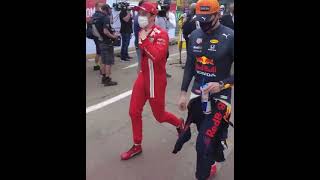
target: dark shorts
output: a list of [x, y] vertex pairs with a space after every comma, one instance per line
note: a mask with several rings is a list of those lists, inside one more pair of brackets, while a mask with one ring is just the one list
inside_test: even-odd
[[99, 43], [97, 39], [94, 39], [94, 41], [96, 48], [96, 53], [97, 55], [101, 55], [100, 47]]
[[114, 47], [111, 45], [109, 45], [105, 43], [99, 43], [100, 47], [101, 55], [100, 53], [101, 57], [102, 64], [111, 65], [115, 64], [114, 63]]

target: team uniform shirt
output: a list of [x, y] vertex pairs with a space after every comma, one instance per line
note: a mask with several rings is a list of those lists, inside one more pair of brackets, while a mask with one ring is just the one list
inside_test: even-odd
[[[232, 65], [234, 58], [234, 34], [233, 30], [227, 27], [220, 24], [218, 28], [213, 31], [215, 32], [208, 34], [204, 33], [201, 29], [197, 29], [192, 32], [189, 39], [187, 58], [186, 62], [181, 90], [187, 91], [193, 76], [196, 78], [192, 87], [192, 92], [198, 95], [201, 95], [195, 90], [200, 90], [200, 86], [210, 82], [217, 82], [222, 81], [226, 84], [228, 83], [233, 84], [233, 75], [230, 75]], [[231, 102], [231, 88], [228, 88], [212, 95], [215, 99], [220, 99], [229, 103]]]

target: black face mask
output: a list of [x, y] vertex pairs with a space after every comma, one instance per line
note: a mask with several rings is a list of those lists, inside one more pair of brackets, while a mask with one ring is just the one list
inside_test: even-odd
[[200, 21], [200, 26], [203, 32], [207, 32], [213, 28], [216, 24], [218, 21], [218, 20], [213, 24], [212, 24], [215, 19], [215, 17], [212, 21], [206, 22], [205, 23], [201, 22]]

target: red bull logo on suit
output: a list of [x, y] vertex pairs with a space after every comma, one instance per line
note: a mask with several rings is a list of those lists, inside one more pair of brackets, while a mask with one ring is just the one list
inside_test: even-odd
[[215, 77], [216, 69], [216, 67], [213, 59], [210, 59], [205, 56], [200, 56], [202, 57], [196, 57], [196, 72], [199, 74], [209, 77]]

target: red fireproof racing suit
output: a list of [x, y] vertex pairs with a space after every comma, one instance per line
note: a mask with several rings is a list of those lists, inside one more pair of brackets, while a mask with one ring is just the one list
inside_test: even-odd
[[166, 74], [166, 60], [167, 52], [169, 44], [169, 38], [167, 32], [159, 27], [154, 25], [145, 40], [139, 42], [139, 46], [141, 53], [141, 69], [135, 82], [133, 88], [130, 104], [130, 108], [129, 112], [132, 122], [133, 135], [133, 139], [135, 144], [141, 144], [142, 138], [142, 112], [146, 101], [149, 100], [149, 103], [152, 109], [153, 114], [156, 120], [161, 123], [166, 122], [171, 124], [175, 126], [179, 126], [181, 122], [176, 116], [170, 113], [165, 111], [165, 92], [167, 83]]

